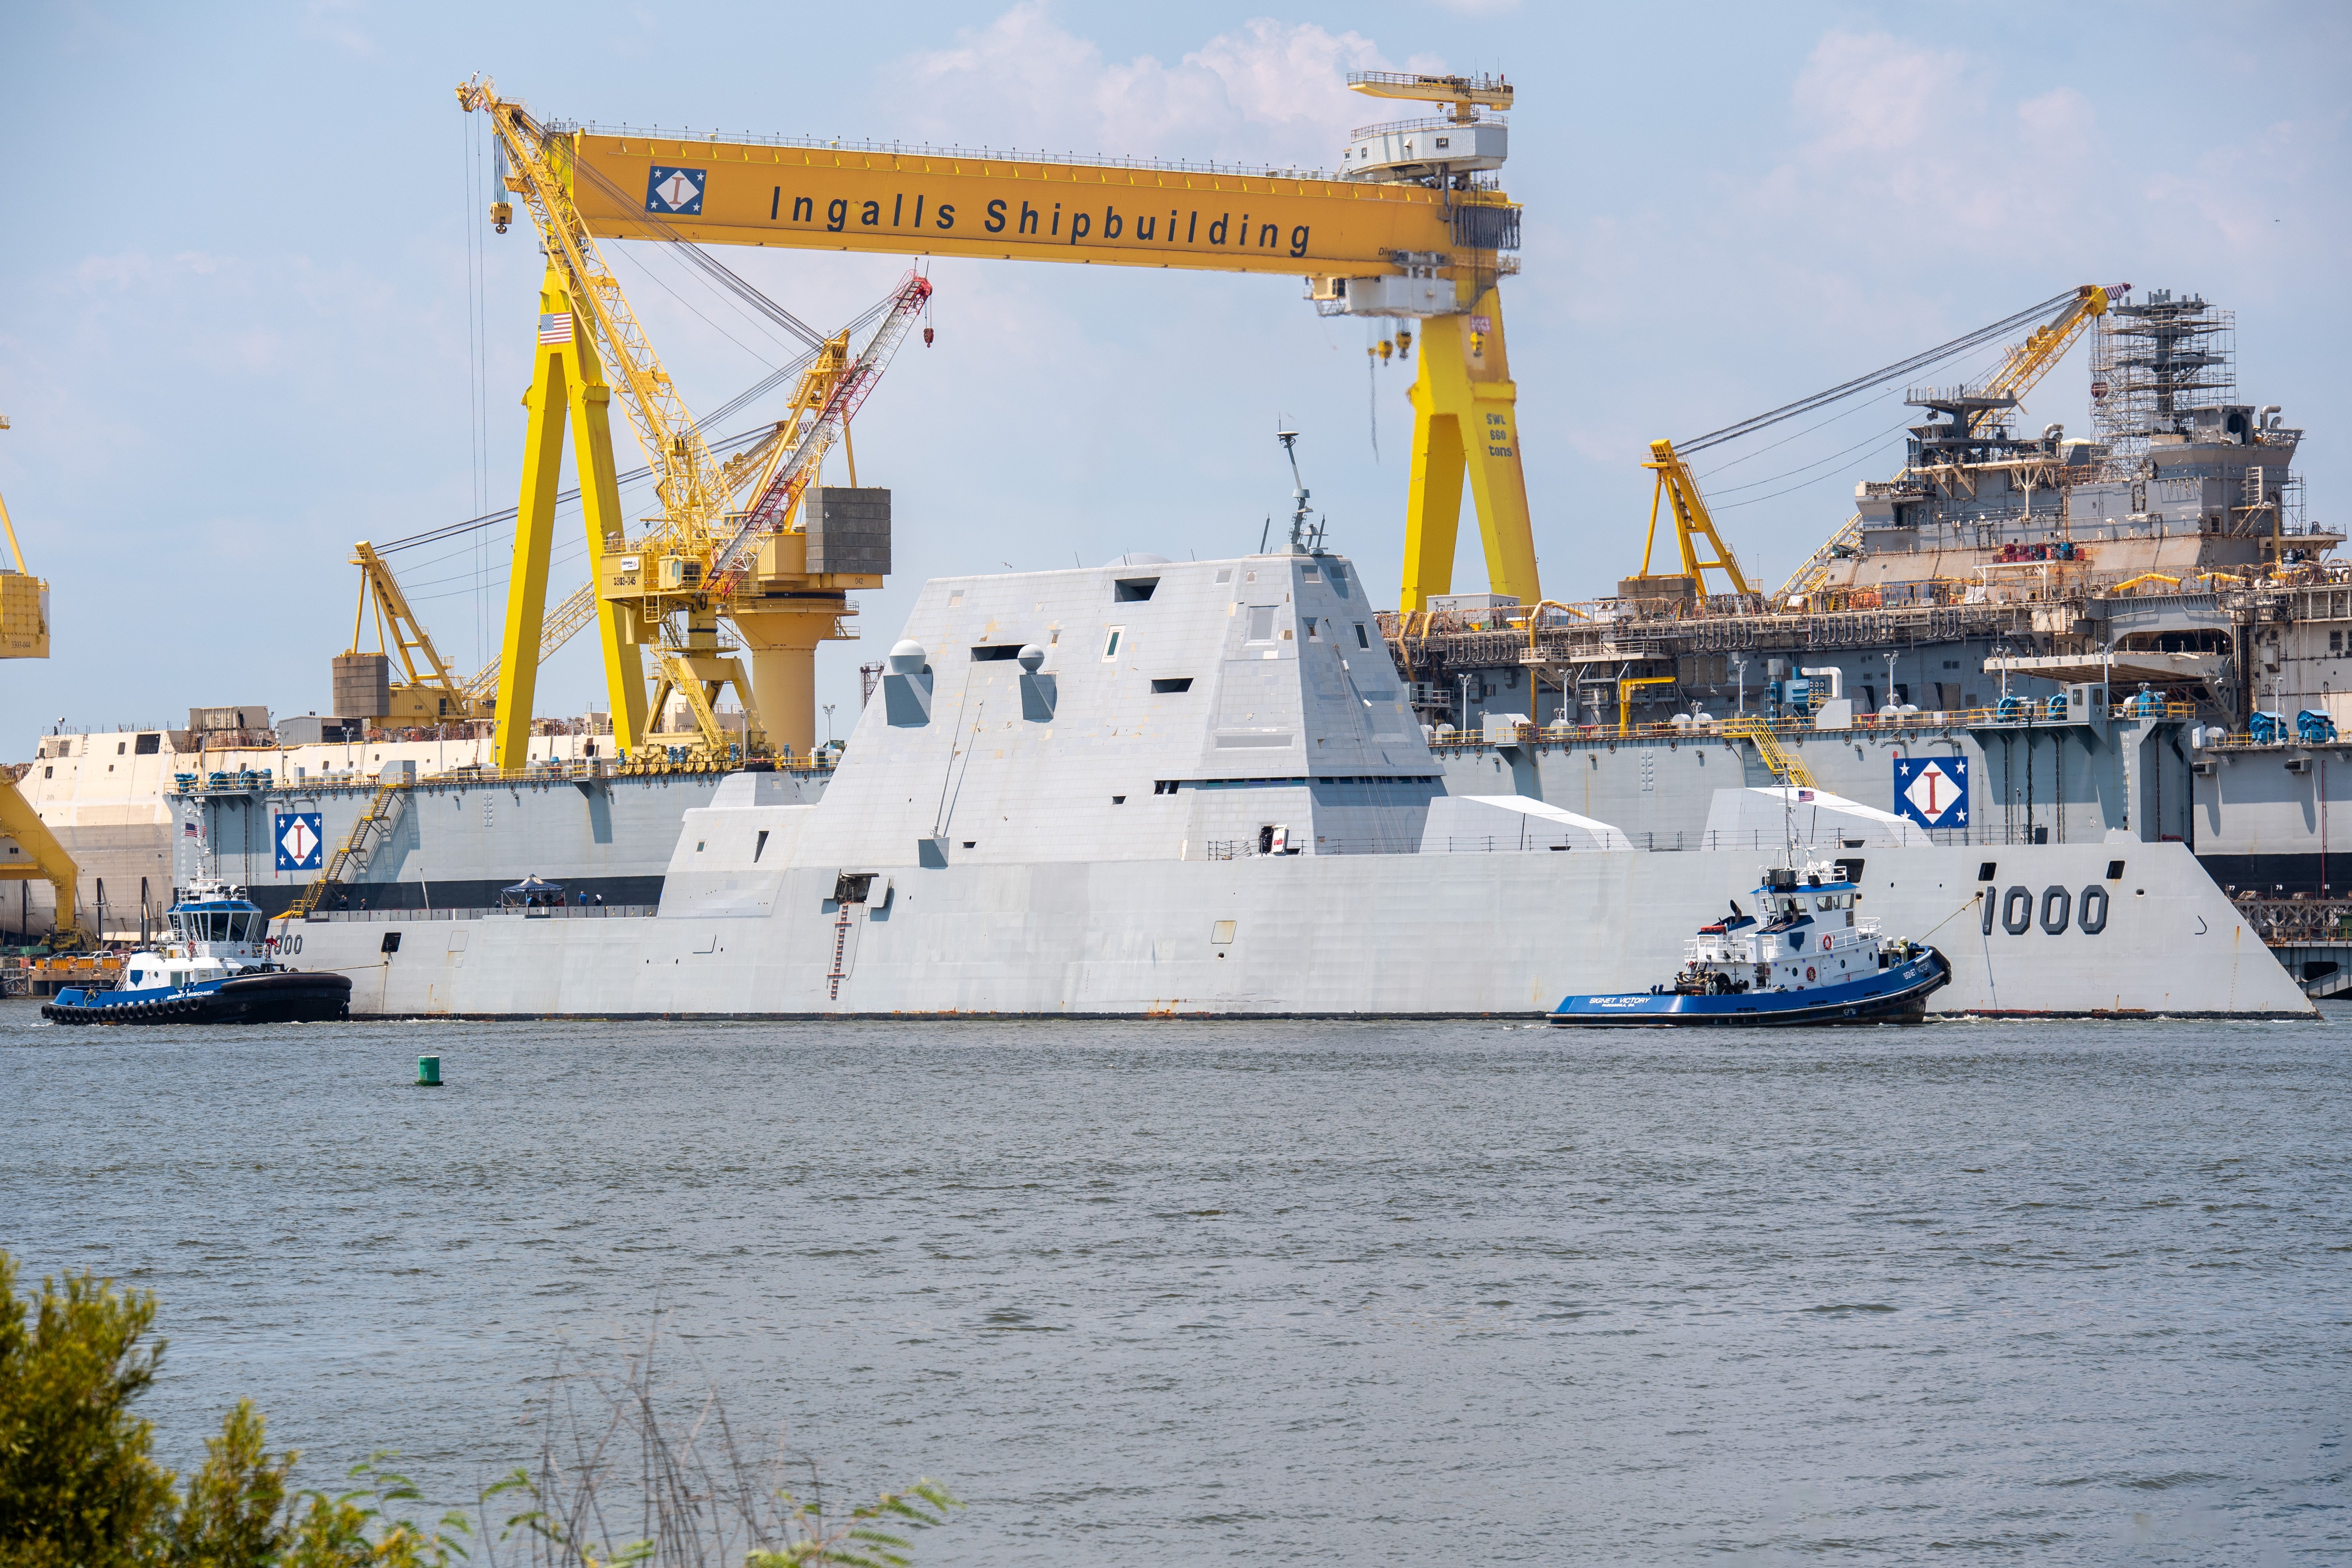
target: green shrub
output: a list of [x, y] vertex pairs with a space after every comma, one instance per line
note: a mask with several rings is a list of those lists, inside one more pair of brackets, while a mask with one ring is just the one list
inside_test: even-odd
[[[490, 1568], [507, 1552], [519, 1568], [605, 1568], [626, 1563], [714, 1564], [718, 1568], [898, 1568], [910, 1560], [904, 1531], [942, 1523], [958, 1502], [928, 1479], [831, 1521], [782, 1489], [789, 1459], [781, 1448], [762, 1465], [738, 1453], [714, 1394], [703, 1406], [719, 1449], [706, 1456], [702, 1421], [676, 1431], [659, 1420], [651, 1339], [617, 1384], [594, 1384], [588, 1409], [569, 1398], [570, 1379], [551, 1379], [541, 1410], [539, 1462], [482, 1492], [474, 1511], [485, 1521], [493, 1506], [517, 1508], [478, 1542], [469, 1519], [453, 1511], [427, 1529], [399, 1511], [422, 1500], [414, 1484], [373, 1459], [351, 1471], [352, 1490], [289, 1492], [298, 1452], [268, 1453], [264, 1419], [247, 1400], [228, 1413], [184, 1493], [152, 1456], [152, 1427], [131, 1405], [152, 1384], [165, 1344], [151, 1335], [154, 1298], [88, 1274], [45, 1280], [36, 1300], [17, 1297], [16, 1261], [0, 1250], [0, 1568], [456, 1568], [478, 1544]], [[652, 1540], [612, 1542], [600, 1528], [609, 1504], [614, 1516], [654, 1522]], [[562, 1442], [598, 1431], [635, 1438], [631, 1446]], [[646, 1494], [631, 1500], [614, 1494], [633, 1480]]]

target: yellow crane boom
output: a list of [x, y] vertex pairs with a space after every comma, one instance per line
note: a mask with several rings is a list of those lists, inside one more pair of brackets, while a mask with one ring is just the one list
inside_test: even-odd
[[2110, 306], [2112, 297], [2128, 292], [2130, 283], [2111, 286], [2078, 285], [2075, 299], [2061, 309], [2053, 318], [2008, 350], [2002, 363], [1979, 390], [1981, 395], [2011, 397], [2021, 402], [2028, 392], [2061, 361], [2070, 347]]
[[578, 129], [562, 138], [569, 162], [583, 174], [571, 187], [581, 219], [594, 236], [820, 249], [1282, 274], [1399, 273], [1396, 252], [1450, 252], [1454, 246], [1450, 205], [1441, 191], [1201, 165], [1024, 160], [990, 153], [839, 146], [812, 142], [675, 137]]
[[[2089, 324], [2131, 287], [2126, 283], [2105, 288], [2088, 284], [1906, 361], [1688, 442], [1692, 447], [1710, 447], [1888, 384], [1894, 377], [1985, 343], [2056, 303], [2058, 311], [2006, 351], [2002, 363], [1979, 387], [1964, 389], [1960, 402], [1976, 406], [1963, 416], [1972, 432], [1978, 420], [2014, 406], [2055, 365]], [[1643, 467], [1657, 473], [1642, 573], [1648, 576], [1662, 509], [1672, 518], [1682, 570], [1704, 592], [1706, 570], [1722, 569], [1737, 593], [1751, 590], [1719, 535], [1686, 460], [1671, 441], [1656, 440]], [[1797, 568], [1774, 596], [1779, 599], [1811, 592], [1825, 580], [1832, 562], [1850, 552], [1859, 539], [1859, 518], [1851, 518]], [[1701, 553], [1702, 540], [1713, 554]]]
[[[537, 642], [593, 613], [600, 623], [617, 740], [632, 755], [643, 747], [669, 690], [688, 698], [703, 753], [724, 755], [732, 745], [712, 708], [726, 685], [736, 687], [746, 718], [743, 745], [760, 751], [772, 739], [803, 752], [814, 744], [813, 657], [818, 641], [848, 636], [846, 590], [880, 585], [880, 572], [817, 564], [792, 524], [803, 493], [929, 289], [928, 280], [911, 277], [894, 296], [864, 354], [850, 358], [846, 332], [821, 342], [772, 441], [724, 467], [716, 461], [601, 254], [579, 201], [611, 200], [604, 177], [579, 166], [577, 137], [553, 132], [481, 79], [458, 88], [461, 106], [487, 113], [495, 128], [505, 188], [522, 197], [547, 256], [527, 456], [499, 666], [499, 763], [515, 766], [526, 745]], [[587, 606], [560, 605], [551, 627], [544, 612], [546, 568], [564, 427], [572, 429], [593, 558]], [[631, 542], [621, 523], [604, 405], [616, 392], [653, 463], [663, 508], [651, 531]], [[751, 657], [751, 671], [719, 640], [719, 618], [728, 618]], [[660, 680], [649, 709], [642, 679], [647, 651]], [[736, 508], [736, 490], [748, 482], [758, 499], [747, 511]], [[491, 215], [502, 230], [513, 214], [502, 200]]]
[[[1685, 459], [1676, 453], [1671, 440], [1660, 439], [1651, 443], [1652, 458], [1642, 466], [1657, 473], [1642, 567], [1643, 576], [1650, 576], [1661, 509], [1669, 515], [1680, 559], [1681, 575], [1690, 578], [1698, 592], [1706, 592], [1706, 572], [1720, 569], [1727, 576], [1732, 592], [1745, 595], [1751, 591], [1730, 550], [1718, 534], [1696, 482]], [[1713, 553], [1702, 554], [1698, 545], [1703, 539]]]
[[1500, 165], [1503, 126], [1477, 115], [1512, 103], [1512, 89], [1498, 78], [1353, 72], [1347, 85], [1366, 96], [1452, 104], [1453, 119], [1360, 128], [1351, 135], [1346, 178], [1289, 171], [1130, 160], [1025, 159], [972, 151], [551, 126], [574, 209], [588, 234], [607, 237], [1306, 276], [1318, 311], [1424, 321], [1412, 403], [1415, 417], [1401, 602], [1408, 611], [1449, 590], [1465, 481], [1480, 522], [1490, 588], [1530, 604], [1541, 599], [1497, 285], [1518, 242], [1518, 207], [1473, 175]]
[[478, 716], [477, 702], [457, 679], [414, 614], [397, 579], [369, 541], [356, 542], [351, 561], [362, 573], [352, 641], [346, 659], [361, 656], [365, 626], [372, 608], [375, 616], [377, 657], [398, 662], [403, 679], [390, 679], [387, 712], [362, 716], [380, 722], [433, 724], [459, 721]]

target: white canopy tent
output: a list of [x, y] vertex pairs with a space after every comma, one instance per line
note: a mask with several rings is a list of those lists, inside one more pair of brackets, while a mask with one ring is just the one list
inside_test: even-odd
[[1618, 828], [1528, 796], [1513, 795], [1444, 795], [1431, 801], [1420, 851], [1425, 854], [1555, 850], [1632, 850], [1633, 841]]

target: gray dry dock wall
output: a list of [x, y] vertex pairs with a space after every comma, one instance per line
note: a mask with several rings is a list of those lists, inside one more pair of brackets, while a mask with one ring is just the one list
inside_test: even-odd
[[[1967, 842], [2030, 842], [2038, 827], [2051, 843], [2098, 841], [2111, 829], [2127, 829], [2136, 839], [2191, 838], [2201, 851], [2210, 817], [2192, 817], [2192, 791], [2208, 784], [2193, 776], [2182, 723], [2136, 720], [2100, 726], [2047, 724], [1981, 730], [1818, 731], [1781, 740], [1822, 789], [1883, 810], [1895, 810], [1892, 767], [1895, 758], [1953, 754], [1969, 760], [1972, 800]], [[1771, 786], [1776, 781], [1748, 743], [1715, 738], [1629, 740], [1449, 750], [1442, 756], [1446, 794], [1522, 794], [1617, 826], [1645, 848], [1698, 847], [1716, 789]]]
[[[1268, 826], [1289, 828], [1296, 841], [1404, 849], [1415, 845], [1436, 773], [1351, 564], [1338, 556], [1275, 555], [1203, 562], [1127, 561], [1106, 568], [932, 580], [922, 590], [904, 634], [922, 649], [919, 669], [891, 671], [862, 715], [823, 805], [801, 832], [797, 859], [869, 868], [949, 861], [1010, 862], [1202, 858], [1244, 851]], [[1034, 673], [1016, 656], [1032, 644], [1045, 654]]]
[[[404, 805], [389, 836], [344, 878], [350, 908], [364, 900], [370, 909], [483, 907], [495, 902], [496, 889], [536, 873], [617, 903], [656, 902], [685, 811], [708, 805], [720, 780], [718, 774], [620, 775], [584, 783], [426, 781], [403, 792]], [[209, 855], [184, 833], [177, 880], [206, 873], [247, 885], [257, 903], [272, 912], [284, 909], [317, 872], [276, 870], [272, 839], [275, 819], [281, 813], [319, 812], [327, 852], [342, 842], [374, 795], [373, 786], [300, 789], [187, 799], [180, 806], [204, 826]], [[772, 787], [803, 802], [817, 798], [823, 781], [781, 773]]]
[[[2199, 753], [2199, 760], [2212, 772], [2195, 779], [2197, 847], [2200, 853], [2222, 856], [2316, 856], [2352, 848], [2352, 748], [2280, 747]], [[2336, 889], [2352, 884], [2352, 859], [2339, 871], [2331, 870], [2328, 880]], [[2263, 880], [2260, 868], [2245, 868], [2249, 883]]]
[[[166, 826], [139, 825], [57, 826], [50, 829], [75, 861], [84, 923], [110, 939], [132, 939], [157, 925], [171, 899], [173, 881], [170, 849], [172, 829]], [[55, 927], [55, 894], [48, 881], [37, 880], [0, 880], [0, 932], [37, 939]]]

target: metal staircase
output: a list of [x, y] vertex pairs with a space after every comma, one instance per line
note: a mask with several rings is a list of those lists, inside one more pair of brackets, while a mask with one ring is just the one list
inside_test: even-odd
[[341, 845], [335, 849], [318, 876], [289, 907], [286, 914], [292, 918], [305, 918], [314, 911], [350, 870], [364, 865], [383, 840], [390, 836], [392, 826], [404, 806], [405, 792], [399, 784], [381, 784], [366, 810], [354, 822]]
[[1769, 722], [1751, 715], [1725, 721], [1721, 733], [1748, 740], [1755, 746], [1761, 761], [1784, 784], [1807, 789], [1817, 788], [1815, 781], [1800, 759], [1780, 746]]

